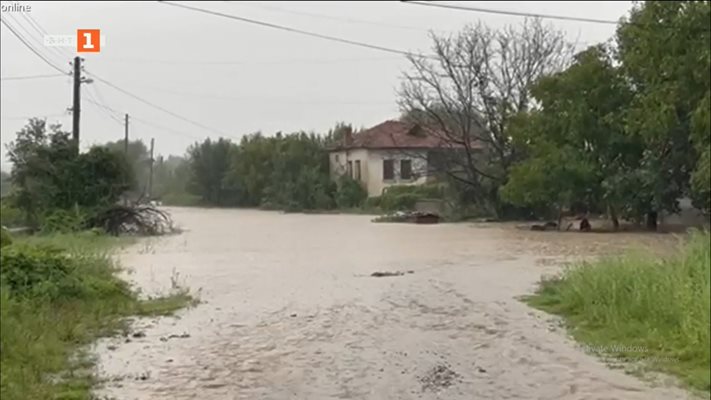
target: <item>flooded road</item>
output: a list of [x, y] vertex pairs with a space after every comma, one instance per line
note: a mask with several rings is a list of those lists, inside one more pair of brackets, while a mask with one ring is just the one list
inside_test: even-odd
[[[173, 278], [197, 291], [203, 303], [169, 318], [136, 321], [136, 329], [146, 337], [106, 339], [97, 346], [100, 374], [109, 380], [98, 394], [122, 400], [143, 399], [310, 399], [682, 399], [688, 396], [680, 389], [657, 387], [611, 368], [577, 348], [550, 316], [532, 309], [515, 299], [532, 291], [542, 274], [554, 273], [565, 257], [612, 252], [644, 242], [658, 248], [675, 240], [669, 235], [589, 234], [529, 232], [502, 225], [462, 224], [419, 225], [371, 223], [368, 216], [285, 214], [247, 210], [170, 209], [177, 223], [188, 231], [178, 236], [144, 240], [121, 256], [123, 265], [133, 271], [129, 276], [147, 295], [169, 289]], [[413, 271], [397, 277], [370, 277], [374, 271]]]

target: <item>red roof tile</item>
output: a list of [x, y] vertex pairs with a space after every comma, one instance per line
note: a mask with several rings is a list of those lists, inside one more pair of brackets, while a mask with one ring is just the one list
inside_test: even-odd
[[451, 147], [442, 140], [441, 136], [435, 134], [431, 131], [412, 123], [392, 120], [388, 120], [364, 131], [354, 134], [350, 144], [344, 143], [336, 147], [337, 149], [352, 148], [428, 148]]

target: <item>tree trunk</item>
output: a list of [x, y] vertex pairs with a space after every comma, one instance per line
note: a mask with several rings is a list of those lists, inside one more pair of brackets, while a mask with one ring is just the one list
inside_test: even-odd
[[557, 226], [557, 230], [560, 231], [562, 222], [562, 217], [563, 219], [562, 212], [562, 206], [559, 206], [558, 209], [558, 217]]
[[608, 204], [608, 215], [613, 225], [613, 230], [618, 232], [619, 228], [619, 221], [616, 212], [615, 208], [611, 205]]
[[646, 224], [648, 230], [652, 231], [656, 231], [657, 229], [657, 221], [658, 215], [656, 211], [652, 211], [647, 213], [647, 217]]

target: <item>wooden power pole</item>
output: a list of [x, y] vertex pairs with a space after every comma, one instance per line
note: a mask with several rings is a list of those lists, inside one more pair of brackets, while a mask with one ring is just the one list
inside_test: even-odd
[[125, 114], [125, 131], [124, 148], [126, 157], [128, 157], [129, 141], [129, 114]]
[[79, 153], [79, 148], [80, 144], [79, 139], [80, 131], [79, 127], [80, 123], [80, 97], [81, 89], [80, 91], [81, 81], [81, 58], [78, 56], [74, 58], [73, 67], [73, 99], [72, 114], [73, 120], [72, 133], [72, 137], [77, 154]]
[[148, 192], [148, 196], [149, 200], [152, 199], [153, 176], [154, 158], [154, 138], [151, 138], [150, 151], [150, 166], [149, 173]]

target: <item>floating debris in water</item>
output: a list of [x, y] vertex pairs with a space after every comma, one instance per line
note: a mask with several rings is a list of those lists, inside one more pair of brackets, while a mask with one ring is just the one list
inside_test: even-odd
[[398, 271], [391, 272], [389, 271], [378, 271], [374, 272], [369, 276], [374, 277], [384, 277], [401, 276], [407, 274], [412, 274], [415, 272], [411, 270], [410, 270], [406, 272]]
[[446, 363], [437, 365], [428, 371], [424, 377], [418, 377], [419, 382], [422, 383], [422, 390], [424, 391], [428, 390], [435, 391], [449, 387], [461, 380], [461, 375], [452, 370], [450, 366]]

